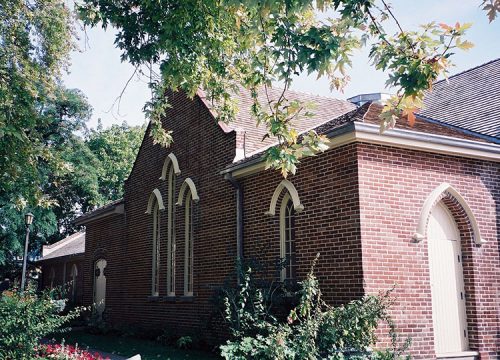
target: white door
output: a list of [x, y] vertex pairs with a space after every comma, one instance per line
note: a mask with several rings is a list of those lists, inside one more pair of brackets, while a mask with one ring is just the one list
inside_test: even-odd
[[464, 351], [468, 349], [468, 341], [463, 273], [460, 236], [457, 225], [449, 211], [441, 201], [432, 211], [429, 221], [427, 234], [430, 271], [432, 302], [435, 348], [436, 354], [443, 354]]
[[106, 288], [106, 278], [104, 273], [104, 269], [106, 268], [107, 263], [105, 259], [101, 259], [96, 261], [94, 271], [94, 305], [100, 319], [101, 318], [105, 308]]

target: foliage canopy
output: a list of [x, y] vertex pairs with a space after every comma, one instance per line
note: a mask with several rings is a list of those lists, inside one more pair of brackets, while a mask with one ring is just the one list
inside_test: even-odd
[[[162, 129], [160, 120], [168, 104], [164, 95], [167, 89], [183, 91], [193, 97], [199, 88], [204, 89], [213, 102], [220, 121], [233, 120], [238, 105], [233, 96], [241, 85], [251, 92], [253, 99], [252, 112], [257, 123], [266, 125], [268, 136], [277, 139], [278, 145], [268, 151], [266, 157], [268, 166], [281, 170], [284, 176], [295, 171], [300, 158], [325, 150], [326, 138], [313, 134], [300, 138], [292, 122], [309, 115], [308, 104], [287, 99], [287, 91], [297, 75], [304, 73], [316, 73], [329, 79], [333, 88], [342, 89], [349, 80], [347, 71], [354, 50], [367, 44], [370, 48], [370, 57], [375, 67], [388, 73], [387, 85], [397, 88], [397, 95], [387, 102], [381, 117], [381, 130], [394, 126], [398, 117], [407, 115], [412, 122], [414, 109], [419, 107], [424, 93], [441, 74], [445, 74], [450, 65], [450, 57], [455, 49], [468, 50], [473, 45], [463, 37], [470, 24], [456, 24], [452, 26], [434, 23], [424, 25], [417, 31], [407, 31], [402, 28], [391, 6], [384, 0], [301, 0], [279, 1], [198, 0], [172, 1], [83, 0], [79, 10], [85, 23], [92, 26], [100, 24], [104, 27], [111, 25], [118, 29], [115, 44], [123, 51], [122, 59], [128, 61], [149, 77], [153, 95], [152, 100], [146, 104], [145, 110], [154, 125], [151, 132], [156, 142], [166, 146], [171, 143], [173, 134], [169, 131]], [[283, 91], [278, 99], [268, 98], [264, 103], [258, 100], [257, 91], [271, 87], [276, 82], [282, 83]], [[398, 29], [395, 34], [388, 34], [383, 27], [390, 20]]]

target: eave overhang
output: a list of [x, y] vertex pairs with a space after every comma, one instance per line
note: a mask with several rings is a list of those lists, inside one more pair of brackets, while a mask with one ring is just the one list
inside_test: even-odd
[[110, 205], [105, 206], [102, 208], [81, 216], [75, 219], [74, 222], [75, 225], [84, 225], [91, 222], [113, 215], [119, 215], [124, 214], [125, 209], [123, 200], [119, 201], [121, 202], [113, 203]]
[[[325, 134], [330, 140], [329, 150], [335, 148], [354, 142], [374, 144], [421, 151], [431, 153], [449, 155], [495, 162], [500, 162], [500, 145], [489, 143], [457, 138], [448, 136], [424, 133], [411, 130], [397, 129], [388, 130], [381, 134], [380, 129], [378, 125], [359, 122], [350, 122]], [[223, 170], [220, 174], [230, 174], [235, 178], [241, 178], [261, 171], [265, 169], [265, 162], [262, 155], [244, 162], [237, 163]]]

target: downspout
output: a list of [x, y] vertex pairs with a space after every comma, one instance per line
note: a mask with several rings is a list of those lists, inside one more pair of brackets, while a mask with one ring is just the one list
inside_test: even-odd
[[[237, 245], [237, 260], [240, 264], [243, 259], [243, 233], [244, 235], [243, 228], [244, 225], [243, 220], [243, 202], [244, 198], [243, 193], [243, 189], [241, 183], [236, 180], [229, 172], [223, 177], [230, 182], [236, 191], [236, 207], [237, 215], [236, 222], [237, 229], [236, 233]], [[239, 276], [238, 279], [239, 282]]]

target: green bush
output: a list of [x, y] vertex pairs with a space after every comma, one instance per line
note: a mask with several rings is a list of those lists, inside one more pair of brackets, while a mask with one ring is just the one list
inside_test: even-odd
[[41, 338], [45, 336], [61, 330], [61, 327], [69, 321], [78, 317], [81, 309], [75, 309], [64, 315], [61, 314], [64, 300], [53, 300], [49, 291], [44, 292], [37, 296], [33, 290], [29, 289], [23, 293], [16, 291], [4, 291], [0, 297], [0, 359], [32, 359], [36, 352], [36, 348], [39, 344]]
[[[377, 296], [369, 295], [339, 307], [330, 307], [322, 300], [318, 282], [312, 270], [300, 284], [301, 288], [298, 293], [299, 299], [298, 305], [292, 309], [286, 320], [280, 320], [266, 309], [271, 308], [265, 301], [262, 289], [255, 288], [251, 275], [251, 270], [248, 270], [237, 292], [225, 298], [226, 319], [229, 323], [233, 338], [220, 348], [223, 358], [234, 360], [259, 359], [301, 360], [306, 359], [314, 360], [321, 359], [335, 360], [356, 359], [390, 360], [411, 358], [405, 353], [410, 344], [409, 338], [401, 342], [396, 333], [395, 326], [386, 312], [391, 302], [390, 291]], [[377, 339], [375, 332], [381, 320], [387, 322], [393, 346], [388, 349], [372, 350]]]

